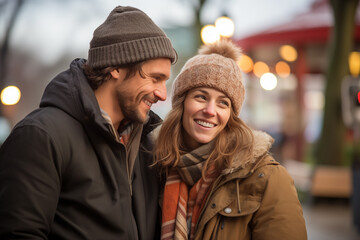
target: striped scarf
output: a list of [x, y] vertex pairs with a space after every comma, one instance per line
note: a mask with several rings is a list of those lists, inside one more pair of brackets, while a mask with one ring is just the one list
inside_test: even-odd
[[212, 167], [204, 179], [202, 176], [201, 172], [205, 161], [209, 156], [210, 151], [213, 149], [213, 143], [209, 143], [198, 148], [193, 151], [182, 156], [177, 167], [172, 169], [167, 177], [164, 192], [162, 211], [162, 219], [161, 240], [179, 239], [194, 239], [195, 227], [201, 211], [203, 202], [205, 201], [211, 185], [217, 176], [216, 172]]

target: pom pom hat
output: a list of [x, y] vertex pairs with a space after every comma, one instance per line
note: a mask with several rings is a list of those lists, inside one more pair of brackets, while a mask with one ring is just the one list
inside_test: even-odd
[[245, 97], [245, 90], [242, 81], [242, 75], [239, 67], [237, 63], [241, 55], [241, 50], [235, 44], [230, 41], [223, 40], [215, 43], [214, 44], [204, 45], [200, 48], [198, 54], [187, 61], [176, 78], [173, 85], [172, 104], [178, 98], [186, 93], [189, 89], [200, 87], [210, 87], [219, 90], [225, 94], [230, 98], [234, 112], [237, 116], [239, 114]]

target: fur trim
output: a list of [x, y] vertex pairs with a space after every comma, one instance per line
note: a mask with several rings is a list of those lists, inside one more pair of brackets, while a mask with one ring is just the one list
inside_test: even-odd
[[244, 161], [242, 156], [241, 155], [237, 156], [233, 162], [231, 167], [223, 170], [222, 173], [226, 175], [231, 173], [238, 169], [243, 168], [247, 165], [253, 163], [261, 156], [268, 152], [272, 145], [274, 141], [274, 139], [268, 134], [262, 131], [254, 130], [253, 131], [254, 139], [253, 158], [248, 161]]
[[254, 139], [254, 158], [257, 158], [261, 156], [267, 152], [271, 147], [274, 142], [274, 139], [268, 134], [262, 131], [253, 131]]

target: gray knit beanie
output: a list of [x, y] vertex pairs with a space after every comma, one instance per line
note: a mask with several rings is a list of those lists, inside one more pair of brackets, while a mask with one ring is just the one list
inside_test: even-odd
[[93, 38], [90, 43], [90, 48], [88, 54], [88, 63], [92, 68], [97, 68], [121, 65], [157, 58], [169, 58], [173, 64], [177, 59], [177, 54], [172, 45], [170, 40], [162, 30], [143, 12], [139, 9], [127, 6], [118, 6], [111, 12], [103, 24], [96, 29], [93, 34]]
[[216, 43], [202, 46], [199, 50], [199, 54], [193, 57], [187, 61], [176, 78], [173, 85], [172, 103], [181, 96], [187, 93], [188, 90], [199, 87], [209, 87], [217, 89], [227, 95], [231, 100], [233, 109], [236, 115], [240, 114], [241, 107], [243, 103], [245, 95], [245, 89], [243, 85], [241, 72], [237, 62], [241, 55], [241, 50], [235, 44], [230, 41], [223, 40]]

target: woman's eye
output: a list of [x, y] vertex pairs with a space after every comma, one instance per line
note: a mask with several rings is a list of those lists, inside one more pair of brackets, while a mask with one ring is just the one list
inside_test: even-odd
[[220, 104], [225, 106], [229, 107], [229, 105], [230, 105], [228, 101], [222, 101], [224, 100], [220, 101]]
[[203, 95], [196, 95], [195, 98], [206, 100], [206, 97]]

